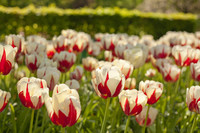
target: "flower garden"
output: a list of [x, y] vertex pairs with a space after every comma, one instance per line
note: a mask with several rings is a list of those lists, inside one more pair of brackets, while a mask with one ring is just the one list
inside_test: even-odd
[[144, 35], [140, 36], [123, 33], [114, 34], [102, 33], [95, 33], [91, 35], [87, 33], [70, 29], [62, 30], [60, 34], [50, 39], [37, 35], [26, 35], [28, 36], [14, 34], [6, 35], [3, 41], [0, 45], [0, 113], [0, 132], [39, 133], [54, 133], [58, 132], [81, 133], [105, 132], [146, 133], [162, 132], [166, 133], [173, 132], [189, 133], [197, 132], [200, 128], [199, 116], [200, 110], [200, 32], [181, 32], [169, 31], [165, 34], [157, 39], [150, 35]]

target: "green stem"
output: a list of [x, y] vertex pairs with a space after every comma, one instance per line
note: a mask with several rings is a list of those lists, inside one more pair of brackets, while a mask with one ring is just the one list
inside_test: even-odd
[[106, 107], [104, 117], [103, 123], [101, 128], [101, 132], [99, 133], [104, 133], [106, 125], [106, 124], [108, 113], [109, 108], [108, 110], [110, 102], [110, 98], [107, 98]]
[[150, 107], [149, 103], [148, 106], [148, 108], [147, 109], [145, 121], [143, 129], [142, 128], [142, 133], [146, 133], [145, 132], [147, 121], [148, 115]]
[[42, 119], [42, 124], [41, 133], [43, 133], [44, 125], [44, 124], [46, 117], [46, 113], [45, 109], [41, 108], [43, 109], [43, 113], [44, 115]]
[[182, 68], [178, 79], [178, 80], [176, 84], [175, 93], [175, 97], [177, 95], [180, 82], [181, 78]]
[[128, 133], [127, 132], [129, 125], [130, 121], [130, 117], [129, 115], [126, 123], [126, 127], [124, 133]]
[[11, 114], [12, 118], [13, 126], [14, 133], [17, 133], [16, 123], [15, 118], [15, 111], [13, 105], [11, 103], [9, 104], [11, 109]]
[[36, 119], [36, 121], [34, 126], [34, 130], [36, 130], [38, 124], [38, 120], [40, 112], [40, 110], [37, 110]]
[[32, 109], [31, 118], [30, 124], [29, 133], [32, 133], [33, 124], [34, 116], [34, 111], [36, 110]]
[[61, 133], [65, 133], [65, 128], [61, 127]]
[[191, 133], [193, 133], [194, 129], [195, 128], [198, 117], [197, 114], [195, 114], [192, 126], [190, 132]]

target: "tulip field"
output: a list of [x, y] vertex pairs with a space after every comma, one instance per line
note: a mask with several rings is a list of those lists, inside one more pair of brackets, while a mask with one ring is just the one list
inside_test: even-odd
[[12, 34], [6, 36], [4, 42], [0, 43], [0, 132], [5, 133], [85, 133], [191, 133], [200, 131], [200, 61], [200, 32], [193, 33], [169, 31], [157, 40], [154, 39], [152, 35], [137, 36], [124, 33], [113, 34], [103, 33], [98, 33], [93, 36], [83, 32], [79, 32], [71, 29], [63, 30], [60, 35], [48, 40], [44, 36], [34, 35], [25, 36]]

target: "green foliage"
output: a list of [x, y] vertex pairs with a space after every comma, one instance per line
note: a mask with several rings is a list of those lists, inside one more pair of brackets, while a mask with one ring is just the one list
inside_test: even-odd
[[49, 35], [50, 38], [54, 35], [59, 35], [62, 29], [66, 29], [70, 28], [79, 31], [83, 31], [93, 35], [96, 33], [101, 32], [105, 33], [106, 32], [112, 33], [123, 32], [130, 34], [142, 35], [145, 34], [152, 34], [156, 38], [161, 36], [170, 30], [177, 31], [183, 31], [194, 32], [196, 27], [197, 16], [192, 14], [184, 14], [180, 13], [174, 14], [149, 13], [145, 13], [135, 10], [131, 10], [116, 8], [103, 8], [99, 7], [95, 9], [86, 8], [76, 9], [64, 9], [58, 8], [54, 6], [46, 7], [36, 8], [32, 5], [28, 6], [28, 7], [21, 9], [17, 7], [9, 8], [0, 6], [0, 29], [1, 39], [3, 39], [5, 35], [13, 33], [16, 34], [22, 31], [27, 35], [40, 33], [44, 35]]

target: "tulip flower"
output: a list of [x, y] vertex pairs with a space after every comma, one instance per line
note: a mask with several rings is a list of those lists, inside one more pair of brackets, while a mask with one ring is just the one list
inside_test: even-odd
[[98, 60], [96, 58], [90, 57], [86, 57], [88, 58], [84, 58], [83, 57], [82, 62], [84, 69], [88, 71], [92, 71], [96, 69], [98, 65]]
[[[150, 107], [149, 110], [147, 118], [147, 122], [146, 125], [147, 127], [152, 125], [154, 122], [157, 116], [158, 112], [158, 110], [152, 107]], [[148, 106], [144, 107], [140, 114], [136, 115], [136, 121], [140, 126], [144, 126], [145, 125], [145, 121], [147, 110], [148, 107], [146, 107]]]
[[27, 53], [25, 56], [25, 62], [29, 70], [33, 72], [37, 70], [39, 67], [41, 63], [42, 57], [42, 55], [39, 55], [35, 53], [28, 55]]
[[40, 54], [45, 54], [46, 50], [46, 46], [38, 43], [27, 43], [25, 46], [25, 53], [30, 55], [31, 54], [35, 53]]
[[191, 63], [197, 63], [198, 61], [199, 59], [200, 61], [200, 50], [198, 49], [192, 49], [191, 56]]
[[12, 47], [13, 46], [8, 45], [2, 46], [4, 45], [0, 45], [0, 74], [6, 75], [9, 74], [9, 73], [11, 70], [14, 64], [14, 60], [16, 52], [17, 49]]
[[38, 35], [31, 35], [27, 37], [28, 44], [29, 43], [36, 43], [44, 45], [46, 45], [47, 41], [45, 38]]
[[58, 37], [53, 39], [53, 43], [55, 50], [59, 53], [62, 51], [64, 51], [68, 48], [66, 42], [66, 38], [63, 36], [62, 35], [58, 36]]
[[54, 90], [53, 89], [55, 86], [59, 81], [61, 73], [60, 72], [56, 67], [47, 66], [45, 67], [39, 68], [37, 71], [37, 77], [43, 79], [47, 82], [47, 85], [50, 90]]
[[55, 125], [59, 125], [63, 127], [69, 126], [73, 126], [77, 121], [80, 115], [81, 111], [81, 106], [79, 98], [79, 95], [77, 91], [73, 89], [69, 89], [69, 87], [68, 86], [64, 84], [59, 84], [61, 85], [56, 85], [53, 91], [53, 94], [51, 99], [47, 94], [44, 95], [45, 99], [45, 103], [47, 110], [49, 116], [51, 120]]
[[46, 48], [46, 53], [48, 58], [51, 59], [52, 59], [56, 51], [53, 45], [52, 44], [48, 44]]
[[193, 86], [189, 88], [187, 88], [186, 95], [186, 103], [190, 111], [195, 112], [199, 114], [200, 112], [200, 94], [199, 96], [200, 92], [200, 86]]
[[0, 91], [0, 112], [2, 112], [5, 108], [8, 102], [11, 97], [11, 94], [8, 92], [1, 90]]
[[145, 82], [141, 81], [139, 84], [139, 90], [143, 91], [144, 94], [147, 95], [148, 100], [147, 103], [149, 104], [153, 104], [157, 102], [162, 94], [163, 90], [163, 84], [159, 82], [146, 80]]
[[77, 35], [77, 32], [76, 31], [71, 29], [66, 29], [68, 30], [62, 30], [61, 32], [63, 36], [69, 39], [71, 39]]
[[83, 74], [83, 68], [79, 66], [77, 66], [74, 71], [70, 73], [70, 79], [74, 79], [79, 80], [82, 78]]
[[105, 35], [101, 33], [97, 33], [96, 35], [95, 33], [95, 39], [96, 41], [101, 42], [101, 41], [104, 36]]
[[53, 58], [53, 60], [57, 62], [58, 66], [58, 68], [61, 72], [65, 72], [69, 70], [75, 62], [76, 60], [76, 55], [74, 53], [70, 53], [65, 51], [61, 51], [63, 52], [57, 53], [55, 54]]
[[192, 78], [197, 81], [200, 81], [200, 60], [196, 63], [191, 63], [190, 67]]
[[127, 80], [126, 78], [124, 89], [125, 90], [131, 89], [129, 90], [135, 89], [136, 85], [136, 79], [134, 78], [129, 78]]
[[57, 62], [54, 62], [54, 61], [47, 58], [43, 58], [39, 66], [39, 68], [51, 66], [49, 67], [57, 67]]
[[113, 57], [112, 52], [109, 51], [105, 51], [104, 53], [104, 57], [106, 61], [110, 61], [110, 62], [114, 60], [114, 55]]
[[79, 53], [83, 51], [87, 45], [86, 39], [85, 41], [84, 39], [80, 37], [76, 37], [75, 39], [74, 37], [74, 40], [72, 44], [72, 47], [73, 51], [78, 52]]
[[48, 93], [48, 89], [46, 83], [46, 81], [41, 79], [37, 79], [33, 77], [31, 78], [23, 77], [25, 78], [20, 79], [17, 84], [17, 89], [20, 100], [23, 105], [28, 108], [37, 109], [41, 108], [44, 103], [44, 99], [42, 95], [44, 93]]
[[119, 68], [124, 75], [126, 79], [129, 78], [130, 74], [131, 75], [133, 71], [133, 65], [129, 62], [125, 60], [119, 59], [115, 59], [112, 63]]
[[172, 49], [172, 54], [174, 58], [177, 65], [182, 66], [186, 66], [190, 65], [191, 61], [190, 57], [191, 59], [191, 55], [192, 49], [190, 46], [184, 46], [176, 45], [178, 46], [174, 46]]
[[90, 44], [87, 50], [89, 55], [98, 56], [100, 54], [101, 50], [102, 45], [101, 47], [102, 44], [98, 42], [93, 42], [95, 43]]
[[157, 72], [153, 69], [148, 69], [145, 74], [146, 77], [154, 77], [156, 73]]
[[114, 51], [116, 43], [117, 43], [118, 39], [119, 38], [115, 35], [106, 35], [104, 38], [103, 43], [104, 41], [104, 48], [105, 50]]
[[151, 53], [154, 57], [156, 59], [160, 58], [164, 58], [168, 57], [171, 52], [171, 48], [169, 46], [165, 45], [159, 45], [152, 47], [151, 52]]
[[176, 82], [179, 78], [181, 71], [176, 65], [172, 65], [168, 63], [164, 63], [163, 66], [159, 66], [159, 69], [165, 81], [170, 82]]
[[125, 82], [125, 78], [121, 71], [120, 71], [118, 67], [114, 66], [105, 65], [100, 67], [95, 70], [96, 71], [95, 76], [96, 74], [96, 82], [98, 89], [98, 90], [101, 94], [103, 98], [114, 97], [118, 96], [121, 91], [124, 87]]
[[165, 63], [169, 64], [173, 64], [173, 61], [167, 58], [165, 59], [157, 59], [153, 65], [155, 66], [153, 67], [156, 67], [160, 73], [160, 68], [161, 68], [162, 66], [163, 68]]
[[120, 94], [119, 95], [119, 101], [122, 109], [125, 114], [129, 116], [130, 115], [136, 115], [140, 113], [145, 106], [147, 102], [147, 97], [142, 91], [138, 91], [134, 89], [132, 90], [122, 90]]
[[73, 80], [69, 80], [64, 83], [71, 89], [75, 89], [78, 90], [80, 87], [79, 82], [77, 80], [71, 79]]

